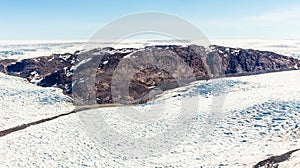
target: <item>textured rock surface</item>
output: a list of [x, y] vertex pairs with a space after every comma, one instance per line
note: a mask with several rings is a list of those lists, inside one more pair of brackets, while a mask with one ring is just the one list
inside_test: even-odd
[[290, 151], [286, 153], [276, 156], [273, 156], [267, 159], [261, 161], [254, 165], [253, 168], [278, 168], [280, 163], [286, 161], [288, 161], [293, 153], [299, 151], [300, 149], [297, 149]]
[[297, 69], [300, 65], [300, 61], [294, 58], [288, 57], [271, 52], [248, 49], [249, 50], [224, 47], [220, 46], [211, 46], [207, 48], [192, 45], [186, 47], [171, 45], [167, 46], [150, 46], [140, 49], [129, 48], [125, 49], [116, 49], [110, 48], [96, 49], [81, 53], [77, 52], [73, 54], [57, 54], [46, 57], [40, 57], [32, 59], [26, 59], [18, 62], [15, 60], [0, 60], [0, 71], [10, 75], [19, 76], [27, 79], [31, 82], [44, 87], [50, 87], [55, 86], [63, 89], [65, 94], [71, 95], [72, 90], [76, 89], [77, 93], [73, 95], [79, 100], [75, 104], [91, 104], [96, 103], [95, 100], [100, 104], [111, 103], [141, 103], [151, 99], [152, 96], [164, 90], [177, 87], [190, 81], [230, 76], [238, 76], [256, 74]]

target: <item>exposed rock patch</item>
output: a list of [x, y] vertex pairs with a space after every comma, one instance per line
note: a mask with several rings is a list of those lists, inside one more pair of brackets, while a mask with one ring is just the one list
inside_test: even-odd
[[[140, 49], [129, 48], [123, 49], [106, 48], [100, 49], [96, 49], [81, 53], [77, 52], [73, 54], [68, 53], [64, 54], [55, 54], [50, 56], [31, 59], [25, 59], [18, 62], [15, 60], [0, 60], [0, 71], [8, 74], [25, 78], [31, 82], [44, 87], [50, 87], [55, 86], [63, 89], [64, 93], [80, 99], [74, 104], [92, 104], [97, 103], [101, 104], [114, 103], [144, 103], [157, 93], [168, 89], [177, 87], [182, 84], [197, 80], [231, 76], [238, 76], [280, 71], [293, 70], [297, 67], [300, 67], [300, 61], [294, 58], [281, 55], [272, 52], [247, 49], [248, 50], [218, 46], [211, 46], [208, 49], [200, 46], [193, 45], [185, 47], [172, 45], [167, 46], [150, 46]], [[71, 94], [74, 89], [81, 91], [73, 95]], [[122, 93], [128, 88], [128, 94]]]
[[275, 156], [273, 156], [267, 159], [263, 160], [259, 162], [255, 165], [254, 164], [253, 168], [277, 168], [279, 167], [279, 163], [286, 161], [288, 161], [293, 153], [299, 151], [300, 149], [296, 149], [291, 151], [290, 151], [281, 155]]

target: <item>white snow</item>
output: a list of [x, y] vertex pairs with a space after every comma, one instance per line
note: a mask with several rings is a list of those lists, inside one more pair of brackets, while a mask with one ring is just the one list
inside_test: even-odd
[[33, 75], [37, 75], [36, 74], [38, 75], [39, 74], [35, 71], [34, 71], [29, 74]]
[[67, 55], [60, 55], [59, 58], [65, 60], [63, 61], [67, 61], [67, 59], [68, 59], [73, 55], [69, 54], [65, 54]]
[[134, 54], [132, 53], [128, 54], [122, 58], [124, 58], [124, 59], [128, 58], [132, 58], [130, 57]]
[[235, 48], [254, 49], [258, 50], [271, 51], [288, 56], [291, 56], [296, 58], [300, 58], [300, 49], [299, 51], [300, 45], [300, 41], [299, 39], [291, 40], [259, 40], [253, 39], [237, 40], [231, 39], [233, 40], [228, 39], [230, 40], [211, 40], [211, 43], [215, 45], [219, 45], [224, 46]]
[[[165, 92], [152, 102], [135, 107], [146, 116], [153, 113], [158, 114], [160, 122], [137, 123], [131, 122], [117, 112], [124, 110], [128, 107], [108, 108], [97, 109], [97, 112], [105, 114], [107, 123], [125, 137], [130, 136], [134, 138], [151, 137], [167, 129], [167, 123], [180, 113], [179, 107], [184, 99], [197, 97], [201, 108], [197, 109], [196, 124], [178, 144], [172, 148], [161, 153], [145, 158], [122, 157], [111, 153], [121, 148], [117, 146], [112, 147], [110, 152], [101, 147], [86, 129], [86, 124], [79, 115], [84, 114], [94, 116], [93, 110], [67, 116], [48, 122], [30, 127], [24, 130], [16, 132], [0, 138], [0, 165], [4, 167], [162, 167], [166, 166], [177, 167], [250, 167], [256, 163], [273, 155], [279, 155], [300, 147], [300, 132], [299, 128], [300, 120], [300, 70], [293, 71], [273, 73], [250, 76], [228, 78], [194, 82], [190, 85]], [[68, 97], [63, 95], [61, 90], [53, 88], [41, 88], [29, 83], [23, 79], [5, 75], [0, 73], [0, 130], [70, 111], [74, 108]], [[241, 47], [275, 51], [287, 55], [298, 57], [299, 51], [294, 50], [298, 44], [296, 40], [270, 41], [248, 40], [250, 41], [219, 41], [215, 44], [223, 44], [230, 47]], [[279, 164], [282, 167], [300, 166], [300, 152], [295, 152], [290, 160]], [[211, 113], [211, 109], [218, 100], [222, 100], [224, 95], [224, 107], [217, 113]], [[279, 47], [285, 43], [288, 47]]]
[[103, 62], [104, 65], [108, 63], [108, 60], [107, 60]]
[[30, 73], [33, 78], [29, 81], [32, 83], [38, 83], [41, 79], [39, 74], [37, 73], [39, 72], [34, 71]]
[[224, 52], [220, 50], [217, 51], [222, 54], [224, 53]]
[[[79, 50], [86, 50], [95, 48], [100, 47], [106, 47], [111, 46], [116, 49], [127, 48], [142, 48], [146, 46], [155, 45], [179, 45], [186, 46], [188, 42], [172, 40], [158, 41], [160, 40], [130, 39], [127, 39], [116, 42], [101, 42], [95, 44], [91, 42], [91, 44], [81, 40], [73, 41], [10, 41], [0, 40], [0, 59], [4, 59], [9, 58], [18, 59], [31, 58], [41, 56], [48, 56], [54, 53], [60, 54], [67, 53], [72, 53]], [[296, 57], [300, 58], [300, 53], [299, 49], [300, 45], [300, 40], [256, 40], [250, 39], [248, 40], [210, 40], [210, 43], [214, 45], [220, 45], [235, 48], [233, 47], [244, 48], [250, 48], [260, 50], [272, 51], [284, 55]]]
[[0, 73], [0, 108], [1, 106], [0, 115], [0, 129], [3, 130], [3, 129], [22, 124], [25, 122], [33, 121], [58, 114], [68, 111], [72, 109], [71, 100], [69, 97], [63, 95], [61, 90], [54, 88], [42, 88], [30, 83], [26, 80], [21, 78], [9, 76], [4, 74]]
[[84, 60], [83, 60], [76, 65], [71, 67], [70, 70], [75, 70], [80, 66], [90, 61], [92, 58], [88, 58]]
[[[52, 54], [74, 53], [74, 52], [78, 50], [82, 50], [84, 47], [84, 41], [31, 41], [9, 41], [1, 40], [0, 43], [0, 59], [6, 59], [8, 58], [20, 60], [22, 59], [31, 58], [42, 56], [48, 56]], [[1, 50], [2, 52], [6, 51], [5, 54], [1, 54]]]
[[[243, 77], [226, 78], [224, 82], [219, 83], [224, 87], [217, 87], [218, 80], [195, 82], [191, 85], [166, 92], [160, 98], [153, 102], [159, 106], [169, 106], [173, 111], [166, 110], [161, 113], [167, 116], [180, 106], [181, 98], [190, 95], [195, 96], [199, 95], [199, 100], [201, 107], [198, 112], [198, 120], [194, 128], [188, 133], [186, 138], [170, 150], [146, 159], [122, 158], [108, 153], [97, 145], [84, 128], [82, 121], [77, 114], [39, 125], [31, 127], [1, 138], [1, 156], [0, 165], [37, 167], [42, 166], [81, 166], [85, 167], [120, 166], [140, 167], [142, 165], [151, 167], [156, 166], [193, 166], [216, 167], [222, 165], [230, 167], [249, 167], [258, 161], [267, 158], [271, 154], [281, 154], [299, 147], [299, 140], [294, 137], [298, 136], [292, 132], [295, 124], [299, 123], [299, 99], [300, 94], [299, 81], [300, 70]], [[1, 76], [16, 83], [9, 90], [10, 95], [1, 97], [8, 106], [1, 104], [3, 108], [1, 122], [1, 128], [6, 128], [56, 114], [71, 110], [72, 106], [63, 99], [51, 105], [34, 103], [36, 99], [40, 99], [43, 95], [25, 95], [31, 90], [44, 90], [25, 83], [20, 78]], [[288, 102], [290, 106], [298, 111], [282, 111], [282, 113], [289, 112], [285, 119], [292, 122], [288, 124], [279, 121], [279, 129], [283, 124], [284, 128], [277, 130], [257, 127], [253, 124], [258, 124], [261, 120], [256, 123], [254, 118], [255, 114], [259, 114], [264, 105], [253, 108], [250, 114], [242, 113], [246, 108], [269, 101], [267, 108], [272, 107], [270, 111], [279, 108], [278, 102]], [[118, 108], [106, 108], [99, 111], [110, 115], [109, 122], [125, 135], [139, 136], [139, 130], [149, 136], [158, 132], [158, 130], [154, 133], [149, 130], [158, 129], [151, 125], [139, 125], [129, 122], [117, 114]], [[209, 114], [210, 105], [216, 95], [212, 95], [220, 93], [225, 94], [225, 99], [223, 111], [219, 116], [214, 117]], [[206, 121], [212, 126], [212, 131], [207, 133], [202, 127]], [[150, 104], [139, 107], [149, 112], [154, 112]], [[21, 92], [12, 96], [12, 89], [21, 90], [25, 89], [27, 93]], [[266, 117], [261, 124], [268, 121]], [[49, 88], [45, 91], [55, 91]], [[179, 94], [183, 96], [172, 97]], [[136, 132], [131, 132], [134, 127]], [[54, 94], [60, 94], [56, 90]], [[90, 110], [85, 113], [92, 113]], [[19, 99], [15, 99], [17, 95]]]

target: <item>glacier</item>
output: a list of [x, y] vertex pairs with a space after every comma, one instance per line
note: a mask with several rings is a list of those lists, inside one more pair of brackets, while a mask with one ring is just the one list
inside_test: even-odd
[[[95, 138], [88, 133], [87, 128], [80, 115], [85, 114], [89, 115], [93, 113], [89, 110], [80, 113], [62, 117], [55, 120], [36, 125], [0, 138], [0, 165], [4, 167], [142, 167], [163, 167], [167, 166], [176, 167], [251, 167], [259, 161], [267, 158], [272, 155], [281, 154], [299, 147], [300, 131], [299, 127], [300, 103], [300, 70], [281, 72], [249, 76], [234, 77], [204, 81], [197, 81], [186, 86], [166, 91], [155, 100], [146, 104], [138, 105], [136, 109], [155, 112], [155, 106], [169, 106], [174, 109], [179, 108], [182, 99], [188, 97], [197, 97], [200, 105], [195, 118], [196, 123], [183, 139], [167, 151], [144, 158], [134, 157], [123, 157], [100, 147]], [[66, 96], [58, 88], [42, 88], [29, 83], [21, 78], [0, 74], [0, 126], [1, 130], [37, 120], [68, 112], [74, 109], [70, 98]], [[220, 41], [211, 41], [216, 44], [273, 51], [298, 58], [300, 54], [296, 48], [300, 45], [299, 41], [294, 40], [276, 41], [246, 40], [242, 41], [232, 40]], [[136, 125], [127, 121], [116, 113], [118, 110], [127, 107], [116, 107], [114, 108], [101, 108], [96, 111], [112, 115], [108, 120], [116, 128], [121, 128], [124, 135], [132, 134], [135, 129], [139, 126], [139, 130], [143, 130], [142, 134], [151, 136], [157, 132], [150, 131], [158, 128], [153, 124], [144, 125]], [[75, 47], [70, 41], [62, 44], [57, 44], [55, 49], [51, 51], [51, 45], [47, 47], [48, 43], [42, 45], [44, 49], [35, 49], [41, 47], [39, 41], [32, 44], [16, 42], [8, 45], [24, 45], [32, 49], [28, 53], [35, 52], [36, 56], [56, 52], [64, 52], [63, 48], [67, 49], [72, 44], [75, 50], [80, 50], [81, 45], [77, 42]], [[210, 111], [213, 101], [219, 96], [224, 96], [223, 109], [215, 116]], [[300, 167], [300, 152], [296, 152], [289, 161], [280, 163], [279, 167]], [[1, 42], [0, 50], [16, 50], [16, 46], [9, 49]], [[18, 58], [34, 57], [34, 54], [18, 54]], [[118, 151], [119, 146], [115, 146], [110, 151]], [[6, 55], [5, 58], [15, 58], [15, 55]], [[164, 110], [162, 114], [167, 115], [170, 111]]]

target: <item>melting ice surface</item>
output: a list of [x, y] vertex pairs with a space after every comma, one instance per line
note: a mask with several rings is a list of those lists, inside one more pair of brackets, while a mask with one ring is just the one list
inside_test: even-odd
[[[162, 114], [175, 112], [180, 106], [182, 99], [190, 97], [199, 97], [199, 108], [195, 117], [196, 123], [192, 129], [186, 134], [184, 138], [168, 151], [146, 158], [134, 158], [118, 156], [102, 149], [88, 133], [84, 124], [78, 114], [63, 117], [53, 121], [30, 127], [26, 129], [0, 138], [0, 166], [9, 167], [139, 167], [144, 166], [149, 167], [162, 166], [185, 167], [250, 167], [259, 161], [273, 155], [281, 154], [300, 147], [299, 117], [300, 113], [300, 71], [290, 71], [275, 73], [194, 82], [189, 85], [165, 92], [156, 100], [148, 104], [136, 107], [143, 111], [155, 112], [154, 108], [148, 108], [155, 104], [159, 106], [169, 105], [171, 110], [162, 112]], [[67, 112], [73, 109], [70, 98], [62, 94], [61, 90], [53, 88], [41, 88], [29, 83], [23, 79], [0, 74], [0, 126], [1, 130], [44, 118]], [[131, 124], [115, 115], [109, 122], [116, 128], [122, 128], [123, 136], [131, 135], [132, 129], [139, 127], [151, 136], [156, 133], [150, 130], [158, 129], [152, 123], [144, 126]], [[279, 165], [285, 167], [299, 166], [299, 154], [292, 157], [290, 161]], [[251, 48], [251, 43], [254, 47], [268, 45], [254, 41], [246, 43], [240, 43], [241, 47]], [[221, 108], [216, 114], [211, 109], [214, 103], [222, 99]], [[117, 111], [116, 108], [102, 108], [100, 112], [112, 114]], [[286, 47], [273, 46], [274, 50], [288, 51]], [[292, 50], [291, 54], [297, 56], [296, 50]], [[297, 42], [290, 42], [291, 47]], [[33, 51], [36, 47], [32, 46]]]
[[78, 42], [72, 41], [0, 41], [0, 59], [9, 59], [7, 58], [16, 59], [21, 59], [37, 57], [42, 56], [48, 56], [52, 54], [68, 53], [73, 53], [77, 50], [81, 50], [83, 48], [84, 44], [82, 41]]
[[38, 87], [33, 84], [28, 83], [26, 80], [16, 77], [9, 76], [4, 74], [0, 73], [0, 99], [1, 115], [0, 129], [8, 128], [19, 125], [24, 124], [27, 122], [52, 116], [72, 109], [71, 104], [71, 100], [68, 96], [63, 95], [61, 90], [54, 88], [46, 88]]

